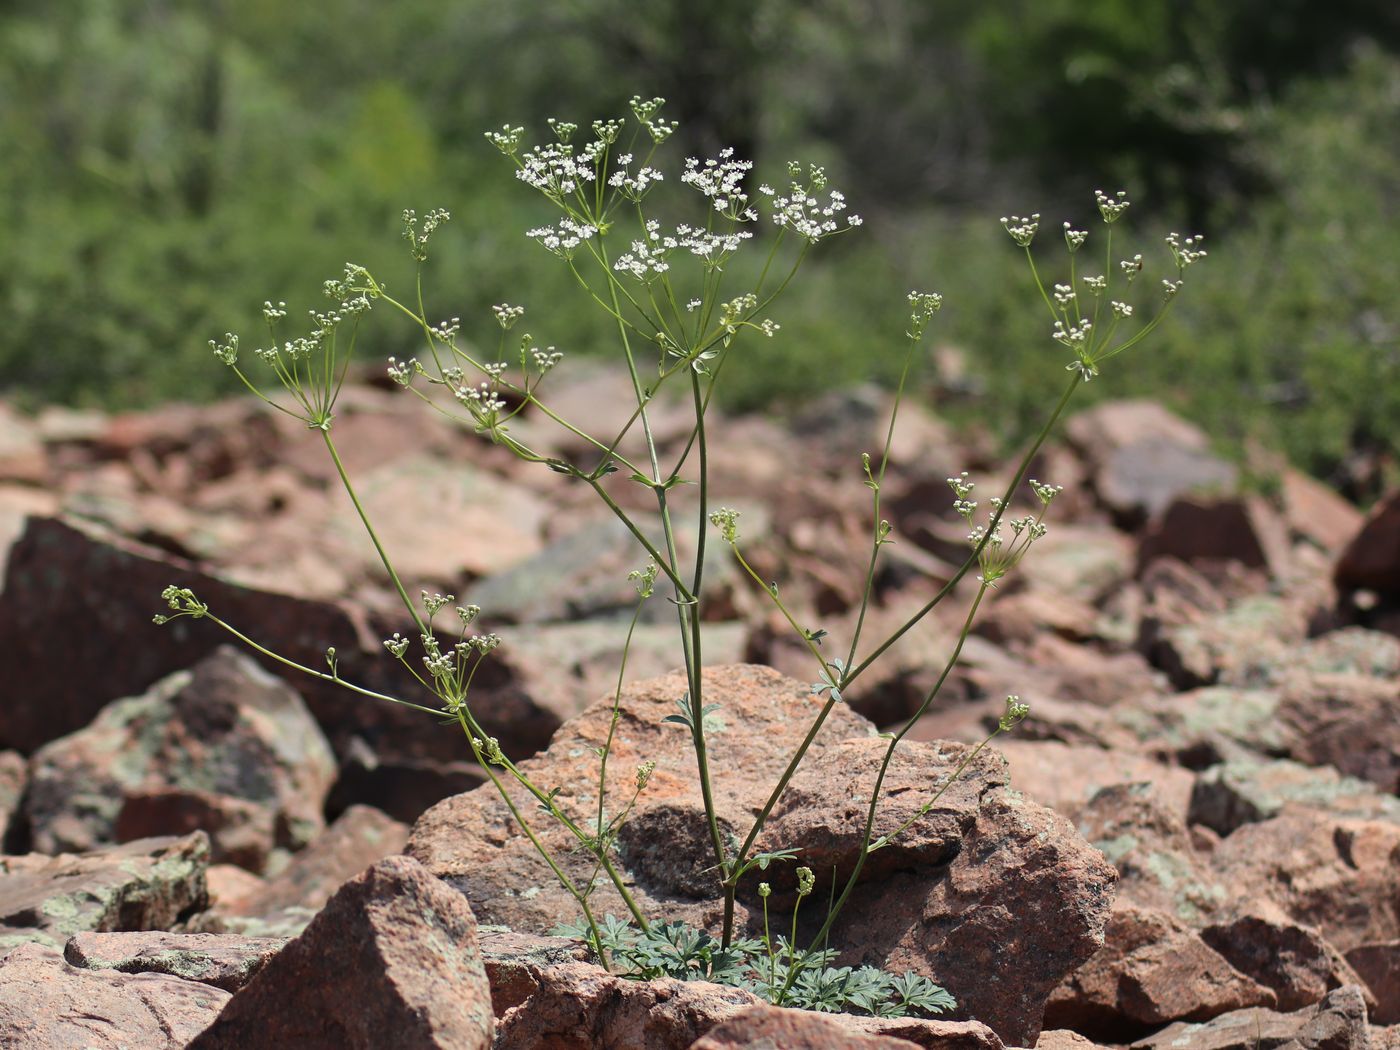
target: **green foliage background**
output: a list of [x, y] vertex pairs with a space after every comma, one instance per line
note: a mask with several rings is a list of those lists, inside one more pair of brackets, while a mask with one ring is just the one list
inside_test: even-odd
[[[630, 94], [664, 94], [684, 140], [671, 157], [732, 145], [772, 173], [790, 156], [824, 163], [868, 226], [823, 252], [779, 314], [782, 334], [744, 362], [730, 389], [745, 407], [802, 398], [895, 369], [907, 289], [938, 289], [948, 297], [940, 337], [965, 355], [972, 380], [953, 391], [930, 367], [923, 380], [950, 412], [978, 414], [1011, 440], [1036, 421], [1064, 366], [996, 216], [1040, 210], [1049, 229], [1091, 217], [1093, 188], [1129, 188], [1146, 255], [1166, 229], [1207, 233], [1210, 252], [1167, 335], [1090, 387], [1098, 395], [1145, 394], [1164, 399], [1237, 447], [1254, 437], [1365, 499], [1400, 457], [1399, 238], [1395, 221], [1400, 153], [1400, 9], [1363, 0], [1002, 0], [975, 5], [948, 0], [655, 0], [281, 3], [273, 0], [11, 0], [0, 23], [0, 381], [20, 399], [127, 407], [229, 391], [205, 340], [230, 328], [255, 342], [261, 301], [286, 297], [294, 311], [315, 306], [319, 283], [352, 258], [401, 283], [411, 274], [396, 232], [401, 208], [450, 207], [455, 221], [436, 243], [430, 309], [487, 333], [491, 302], [525, 302], [537, 337], [573, 352], [608, 348], [598, 318], [522, 231], [544, 215], [480, 134], [490, 126], [621, 113]], [[405, 351], [413, 333], [374, 327], [368, 355]]]

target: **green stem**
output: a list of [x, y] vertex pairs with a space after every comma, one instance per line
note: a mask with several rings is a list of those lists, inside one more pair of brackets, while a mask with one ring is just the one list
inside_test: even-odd
[[416, 606], [410, 599], [397, 573], [393, 567], [371, 522], [359, 499], [340, 458], [328, 429], [321, 431], [324, 441], [344, 488], [352, 502], [379, 556], [380, 560], [405, 607], [413, 618], [422, 634], [428, 634], [428, 628], [419, 613]]

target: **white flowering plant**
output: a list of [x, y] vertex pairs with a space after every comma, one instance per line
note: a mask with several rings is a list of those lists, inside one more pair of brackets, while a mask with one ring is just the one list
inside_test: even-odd
[[[237, 336], [210, 342], [215, 356], [272, 408], [295, 416], [318, 434], [418, 634], [391, 636], [385, 649], [434, 699], [434, 707], [367, 690], [341, 678], [332, 649], [324, 671], [285, 659], [221, 619], [186, 588], [169, 587], [158, 623], [185, 616], [210, 620], [271, 659], [372, 698], [403, 704], [455, 724], [514, 817], [580, 910], [579, 934], [604, 964], [644, 976], [676, 969], [750, 987], [777, 1003], [883, 1012], [946, 1009], [952, 1000], [923, 978], [834, 969], [827, 939], [869, 858], [925, 816], [987, 743], [1025, 719], [1028, 708], [1012, 695], [993, 731], [899, 828], [874, 835], [884, 780], [897, 747], [937, 697], [955, 666], [984, 599], [1046, 533], [1045, 517], [1060, 487], [1026, 477], [1031, 463], [1080, 386], [1099, 374], [1100, 366], [1148, 337], [1168, 314], [1191, 266], [1205, 256], [1198, 237], [1168, 237], [1172, 268], [1152, 312], [1129, 299], [1145, 266], [1142, 256], [1114, 257], [1113, 232], [1130, 206], [1124, 193], [1095, 195], [1104, 228], [1102, 263], [1086, 273], [1090, 232], [1063, 225], [1068, 274], [1047, 291], [1033, 250], [1040, 215], [1000, 220], [1025, 255], [1050, 317], [1049, 343], [1070, 351], [1068, 382], [1005, 489], [982, 510], [966, 472], [949, 479], [955, 511], [968, 525], [968, 554], [951, 578], [892, 634], [869, 646], [862, 642], [882, 552], [895, 530], [881, 510], [891, 444], [916, 353], [943, 301], [937, 293], [911, 292], [902, 367], [882, 450], [859, 459], [871, 500], [869, 556], [851, 638], [834, 652], [823, 629], [803, 621], [746, 557], [736, 510], [712, 506], [707, 417], [726, 362], [742, 340], [777, 336], [774, 306], [813, 250], [861, 225], [820, 167], [790, 164], [785, 186], [753, 185], [752, 164], [728, 151], [669, 170], [657, 156], [677, 125], [659, 116], [662, 100], [633, 98], [630, 117], [593, 121], [589, 136], [573, 123], [551, 120], [551, 140], [528, 147], [523, 128], [508, 125], [487, 135], [525, 187], [542, 195], [558, 213], [554, 221], [525, 233], [570, 271], [581, 292], [609, 317], [630, 382], [633, 409], [619, 433], [598, 436], [550, 407], [545, 388], [562, 362], [561, 351], [514, 332], [525, 310], [507, 303], [492, 308], [498, 357], [489, 360], [461, 335], [461, 319], [433, 322], [422, 299], [422, 268], [449, 212], [403, 213], [403, 233], [420, 274], [411, 300], [396, 299], [366, 267], [352, 263], [323, 287], [333, 306], [312, 314], [309, 334], [284, 338], [285, 303], [264, 305], [272, 343], [253, 355], [291, 398], [270, 396], [244, 368]], [[574, 813], [520, 769], [482, 728], [472, 691], [475, 674], [502, 638], [474, 630], [483, 610], [437, 593], [410, 597], [359, 498], [335, 446], [334, 411], [363, 317], [383, 308], [402, 317], [422, 335], [421, 356], [387, 362], [393, 382], [518, 457], [586, 484], [635, 539], [645, 565], [630, 575], [638, 593], [621, 664], [645, 602], [662, 586], [674, 604], [687, 689], [669, 718], [689, 732], [723, 920], [717, 935], [681, 929], [643, 912], [613, 860], [619, 832], [652, 778], [651, 762], [637, 769], [629, 798], [608, 812], [605, 777], [614, 734], [600, 747], [597, 809]], [[888, 741], [869, 802], [859, 856], [807, 949], [798, 949], [795, 914], [789, 938], [769, 936], [768, 882], [759, 885], [764, 920], [761, 936], [736, 928], [735, 903], [740, 880], [799, 857], [802, 846], [761, 851], [759, 835], [825, 721], [881, 655], [950, 596], [969, 574], [976, 586], [956, 639], [929, 693]], [[742, 838], [725, 837], [717, 816], [707, 738], [711, 711], [701, 673], [707, 523], [755, 587], [786, 621], [813, 661], [813, 708], [808, 731]], [[506, 787], [515, 782], [593, 858], [587, 879], [571, 875], [541, 839]], [[689, 395], [690, 432], [676, 461], [665, 464], [652, 425], [652, 402], [668, 387]], [[534, 448], [511, 423], [526, 410], [542, 416], [586, 444], [588, 461], [566, 460]], [[680, 556], [671, 490], [692, 483], [702, 528], [692, 557]], [[639, 484], [654, 498], [660, 532], [651, 536], [613, 493], [618, 483]], [[667, 226], [652, 199], [669, 190], [699, 206], [692, 221]], [[596, 916], [590, 898], [606, 881], [631, 913], [628, 923]], [[756, 246], [763, 262], [749, 271], [730, 263]], [[811, 893], [813, 873], [797, 868], [798, 902]], [[1030, 510], [1015, 517], [1010, 507], [1028, 484]], [[615, 731], [624, 674], [612, 699]]]

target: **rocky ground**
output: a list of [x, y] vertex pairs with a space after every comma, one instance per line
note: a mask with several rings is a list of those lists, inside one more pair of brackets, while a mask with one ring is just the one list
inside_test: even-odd
[[[574, 910], [450, 727], [257, 661], [205, 621], [152, 626], [162, 587], [180, 582], [246, 634], [318, 669], [333, 645], [343, 677], [414, 699], [380, 642], [406, 623], [316, 438], [296, 422], [244, 400], [116, 417], [51, 408], [32, 418], [0, 407], [0, 651], [6, 691], [0, 721], [0, 1046], [22, 1048], [894, 1047], [1196, 1050], [1400, 1048], [1400, 492], [1365, 515], [1308, 477], [1281, 468], [1276, 486], [1247, 485], [1196, 429], [1152, 403], [1111, 402], [1072, 417], [1030, 471], [1064, 487], [1047, 537], [990, 601], [954, 673], [890, 771], [882, 820], [896, 827], [996, 721], [1008, 692], [1031, 703], [1031, 719], [987, 752], [894, 847], [875, 854], [836, 935], [844, 961], [926, 972], [957, 996], [959, 1011], [944, 1020], [841, 1018], [774, 1009], [739, 990], [700, 983], [623, 981], [590, 964], [578, 943], [546, 934]], [[586, 809], [596, 788], [589, 750], [603, 740], [639, 555], [585, 485], [516, 461], [422, 410], [412, 397], [364, 384], [345, 391], [334, 434], [406, 582], [477, 603], [505, 641], [477, 680], [476, 708], [488, 730], [566, 805]], [[740, 509], [746, 555], [806, 621], [849, 640], [870, 524], [858, 453], [879, 449], [887, 398], [860, 389], [830, 398], [783, 424], [752, 415], [712, 426], [714, 499]], [[618, 845], [617, 863], [648, 911], [707, 925], [717, 919], [685, 732], [660, 722], [683, 690], [670, 603], [654, 598], [636, 633], [612, 769], [619, 793], [641, 760], [658, 766]], [[810, 659], [720, 550], [706, 581], [707, 701], [721, 704], [711, 752], [721, 824], [745, 827], [815, 710]], [[763, 844], [802, 847], [814, 869], [850, 871], [880, 746], [872, 733], [909, 717], [935, 680], [972, 592], [963, 587], [849, 692], [775, 811]], [[883, 497], [895, 529], [864, 638], [886, 633], [948, 580], [966, 546], [945, 477], [969, 468], [985, 501], [1008, 475], [986, 444], [906, 405]], [[617, 376], [602, 369], [557, 392], [562, 415], [595, 420], [623, 404]], [[524, 416], [519, 431], [563, 458], [586, 451]], [[686, 439], [682, 413], [659, 405], [655, 431], [673, 455]], [[649, 491], [614, 474], [609, 491], [648, 523]], [[588, 865], [541, 821], [540, 832], [585, 877]], [[781, 872], [767, 876], [784, 911], [794, 891]], [[744, 884], [739, 918], [752, 917], [759, 898]]]

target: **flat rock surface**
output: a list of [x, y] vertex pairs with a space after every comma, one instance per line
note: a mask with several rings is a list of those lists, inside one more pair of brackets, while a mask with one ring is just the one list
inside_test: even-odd
[[68, 940], [63, 956], [70, 965], [87, 970], [110, 970], [125, 973], [157, 973], [205, 984], [233, 993], [245, 985], [287, 942], [281, 938], [249, 938], [230, 935], [188, 934], [152, 932], [80, 933]]
[[35, 944], [18, 947], [0, 962], [0, 1046], [16, 1050], [183, 1050], [217, 1015], [229, 998], [229, 993], [213, 986], [158, 973], [127, 974], [111, 970], [85, 969], [68, 964], [60, 952]]

